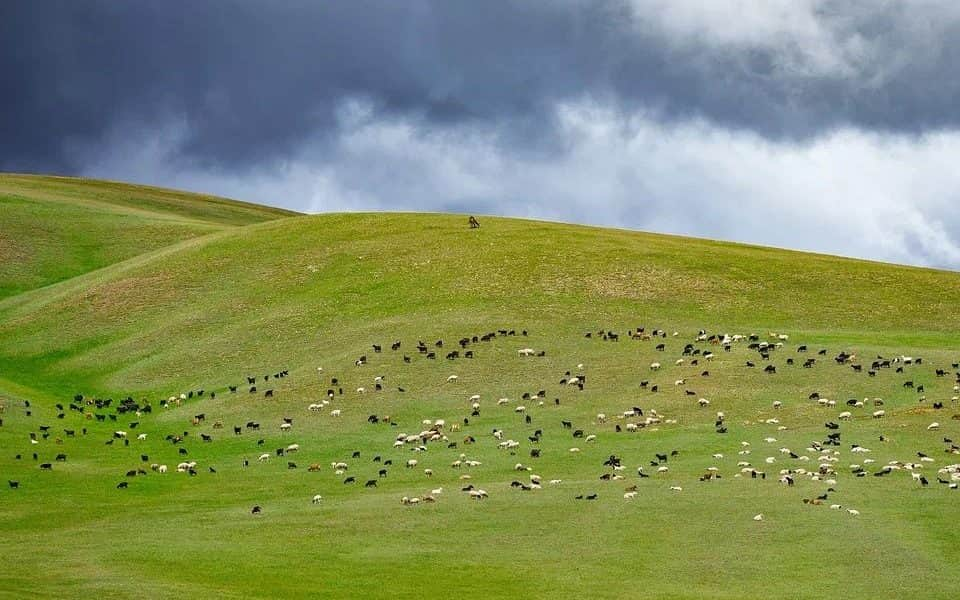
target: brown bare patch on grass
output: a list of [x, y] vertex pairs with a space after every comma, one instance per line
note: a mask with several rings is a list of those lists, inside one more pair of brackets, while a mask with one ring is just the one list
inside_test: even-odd
[[0, 265], [12, 265], [24, 261], [28, 259], [28, 254], [24, 248], [18, 245], [7, 235], [0, 231]]
[[723, 291], [716, 283], [707, 279], [673, 270], [644, 265], [630, 268], [618, 267], [602, 273], [590, 273], [583, 275], [576, 273], [555, 277], [544, 282], [544, 288], [547, 293], [581, 293], [585, 295], [634, 300], [653, 300], [685, 293], [700, 295], [714, 294]]
[[91, 309], [97, 314], [112, 314], [135, 315], [141, 309], [167, 304], [173, 301], [177, 296], [177, 290], [171, 275], [164, 273], [145, 277], [136, 276], [119, 279], [91, 289], [68, 301], [66, 306], [75, 307], [85, 307]]

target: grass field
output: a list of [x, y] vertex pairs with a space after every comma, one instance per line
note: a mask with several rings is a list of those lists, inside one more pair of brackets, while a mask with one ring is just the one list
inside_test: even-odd
[[[808, 598], [955, 597], [960, 538], [954, 517], [960, 492], [937, 482], [938, 470], [959, 461], [943, 438], [960, 440], [954, 387], [960, 325], [960, 274], [687, 238], [489, 217], [471, 231], [462, 216], [397, 214], [301, 215], [165, 190], [59, 178], [0, 176], [0, 479], [20, 482], [0, 489], [0, 596], [215, 597], [392, 597], [396, 596]], [[790, 335], [766, 362], [743, 340], [725, 351], [696, 337], [701, 328], [712, 334]], [[393, 447], [398, 434], [424, 431], [424, 420], [445, 419], [448, 440]], [[445, 359], [460, 339], [503, 329], [517, 332], [469, 344], [476, 358]], [[616, 417], [636, 405], [663, 418], [637, 432], [615, 431], [639, 419]], [[820, 480], [797, 473], [793, 487], [778, 482], [780, 469], [817, 471], [822, 461], [835, 470]], [[923, 357], [923, 364], [894, 365], [866, 375], [877, 355]], [[890, 461], [919, 464], [930, 485], [921, 487], [904, 467], [874, 478]], [[819, 452], [827, 420], [840, 423], [841, 445]], [[74, 395], [114, 401], [110, 408], [68, 409]], [[113, 411], [127, 395], [154, 410], [141, 416]], [[399, 500], [443, 487], [435, 502], [403, 507]], [[628, 339], [625, 332], [641, 327], [669, 332], [660, 340]], [[840, 351], [855, 353], [862, 373], [832, 360]], [[524, 492], [509, 484], [542, 475], [543, 488]], [[162, 409], [161, 400], [202, 389], [205, 394]], [[515, 451], [498, 449], [494, 428], [521, 444]], [[739, 460], [767, 473], [766, 480], [740, 476]], [[470, 483], [490, 493], [480, 502], [459, 490]], [[688, 342], [716, 358], [689, 355], [676, 364]], [[197, 461], [197, 476], [174, 472], [181, 461]], [[332, 388], [335, 395], [321, 411], [307, 411]], [[613, 453], [622, 459], [622, 472], [601, 465]], [[808, 397], [815, 390], [837, 404], [825, 408]], [[597, 438], [576, 440], [561, 420]], [[886, 417], [873, 420], [874, 398], [882, 398]], [[559, 382], [582, 372], [584, 390]], [[295, 442], [301, 451], [281, 458], [274, 451]], [[433, 361], [415, 349], [418, 339], [438, 354]], [[480, 466], [451, 468], [462, 453]], [[714, 430], [718, 410], [724, 412], [727, 434]], [[601, 340], [600, 329], [620, 332], [620, 341]], [[546, 351], [544, 357], [519, 357], [525, 347]], [[871, 476], [855, 477], [848, 466], [861, 463]], [[803, 504], [829, 490], [825, 506]], [[846, 406], [849, 398], [870, 399], [862, 409]], [[369, 415], [389, 416], [393, 424], [368, 422]], [[721, 479], [698, 481], [713, 466]], [[342, 461], [350, 468], [337, 475], [330, 464]], [[280, 431], [283, 416], [293, 418], [292, 430]], [[869, 454], [851, 453], [851, 443], [871, 449]], [[473, 395], [480, 395], [478, 416], [471, 415]], [[650, 462], [676, 449], [664, 466]], [[129, 445], [111, 435], [125, 429]], [[180, 445], [164, 440], [187, 432]], [[521, 399], [542, 389], [545, 399]], [[635, 484], [637, 498], [622, 497]]]

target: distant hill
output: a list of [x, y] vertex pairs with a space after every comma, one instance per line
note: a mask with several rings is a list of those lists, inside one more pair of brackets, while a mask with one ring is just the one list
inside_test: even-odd
[[290, 216], [293, 212], [219, 198], [152, 187], [95, 180], [44, 176], [0, 174], [0, 299], [57, 282], [181, 241], [225, 229]]

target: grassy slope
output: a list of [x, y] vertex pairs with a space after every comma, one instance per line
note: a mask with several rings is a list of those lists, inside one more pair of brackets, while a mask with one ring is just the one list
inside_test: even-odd
[[286, 211], [170, 190], [112, 182], [55, 177], [0, 174], [0, 299], [104, 267], [124, 259], [183, 240], [231, 227], [246, 225], [293, 214]]
[[[960, 542], [950, 511], [958, 497], [939, 485], [921, 491], [904, 473], [886, 479], [841, 477], [833, 500], [862, 510], [862, 517], [804, 507], [798, 499], [822, 493], [826, 485], [802, 479], [795, 488], [733, 477], [741, 439], [752, 441], [755, 465], [774, 455], [783, 467], [801, 466], [776, 452], [782, 444], [799, 451], [824, 435], [822, 423], [842, 409], [820, 409], [805, 399], [812, 389], [834, 398], [883, 396], [891, 418], [874, 422], [865, 408], [843, 431], [844, 440], [872, 447], [877, 461], [910, 460], [921, 449], [945, 465], [939, 437], [960, 435], [950, 416], [917, 407], [916, 394], [899, 385], [905, 376], [926, 383], [929, 400], [950, 398], [952, 381], [931, 374], [960, 355], [951, 334], [960, 326], [960, 275], [689, 239], [502, 219], [485, 219], [483, 230], [468, 231], [460, 217], [421, 215], [328, 215], [259, 224], [181, 243], [0, 303], [0, 390], [8, 406], [0, 433], [0, 475], [22, 481], [22, 490], [0, 490], [0, 556], [22, 556], [0, 575], [1, 589], [15, 596], [40, 586], [51, 595], [167, 596], [191, 591], [235, 597], [288, 595], [385, 596], [430, 587], [443, 597], [468, 590], [490, 596], [570, 597], [820, 597], [823, 590], [810, 582], [844, 580], [844, 598], [892, 594], [953, 597], [947, 584]], [[921, 353], [930, 365], [868, 378], [827, 361], [812, 369], [788, 368], [775, 356], [780, 373], [770, 377], [741, 365], [756, 356], [740, 346], [711, 365], [712, 377], [672, 362], [699, 328], [747, 332], [788, 331], [795, 342], [872, 354]], [[52, 405], [76, 393], [160, 398], [201, 386], [220, 395], [141, 419], [149, 440], [126, 447], [103, 446], [117, 423], [86, 421], [71, 412], [59, 423]], [[398, 467], [414, 453], [390, 448], [398, 429], [366, 424], [367, 414], [391, 414], [404, 431], [418, 431], [421, 418], [462, 419], [473, 393], [481, 394], [484, 412], [466, 428], [480, 443], [455, 449], [435, 446], [418, 458], [435, 476]], [[219, 473], [136, 477], [125, 493], [112, 488], [143, 454], [172, 466], [182, 459], [162, 436], [185, 430], [214, 434], [215, 443], [186, 442], [191, 458]], [[474, 361], [426, 361], [411, 348], [417, 339], [455, 338], [500, 327], [529, 328], [530, 336], [480, 344]], [[641, 480], [641, 497], [632, 503], [621, 500], [623, 484], [597, 482], [602, 458], [615, 451], [625, 459], [627, 480], [658, 451], [682, 449], [669, 474]], [[639, 403], [679, 422], [629, 436], [592, 422], [596, 412], [616, 413]], [[649, 342], [584, 340], [582, 332], [606, 326], [622, 331], [640, 324], [680, 331], [661, 354]], [[343, 486], [330, 469], [308, 474], [304, 465], [346, 459], [360, 482], [377, 475], [373, 453], [398, 464], [375, 491]], [[492, 492], [489, 502], [476, 505], [457, 492], [459, 472], [447, 466], [462, 450], [483, 461], [472, 481]], [[509, 488], [515, 462], [532, 462], [539, 474], [565, 483], [527, 495]], [[292, 377], [270, 382], [278, 397], [225, 393], [225, 385], [286, 367]], [[305, 411], [330, 385], [317, 377], [316, 366], [341, 379], [346, 393], [329, 406], [343, 408], [341, 419]], [[41, 423], [91, 428], [88, 437], [31, 446], [25, 436]], [[283, 458], [243, 469], [240, 460], [291, 442], [301, 443], [298, 470], [287, 470]], [[255, 418], [265, 425], [261, 435], [191, 427], [188, 418], [199, 411], [230, 426]], [[562, 405], [528, 406], [534, 423], [527, 425], [512, 411], [521, 393], [543, 387]], [[402, 510], [396, 500], [440, 485], [447, 490], [437, 505]], [[71, 459], [48, 474], [11, 454], [38, 451], [44, 461], [63, 450]], [[560, 375], [584, 362], [591, 381], [584, 393], [556, 385]], [[664, 361], [658, 396], [638, 389], [651, 360]], [[493, 426], [525, 443], [516, 457], [495, 449]], [[596, 445], [570, 439], [561, 418], [600, 435]], [[526, 435], [543, 427], [543, 459], [529, 459]], [[713, 412], [726, 411], [732, 431], [724, 437], [713, 433]], [[387, 375], [387, 392], [357, 395], [376, 374]], [[515, 349], [528, 345], [549, 351], [545, 359], [518, 360]], [[371, 354], [369, 344], [404, 340], [403, 351]], [[706, 485], [695, 478], [715, 463], [726, 478]], [[712, 400], [703, 411], [681, 392], [684, 386]], [[284, 414], [295, 417], [295, 432], [281, 435], [276, 426]], [[602, 500], [587, 505], [571, 496], [597, 490]], [[246, 514], [255, 502], [266, 507], [261, 519]], [[756, 423], [774, 415], [789, 429]], [[23, 399], [34, 400], [34, 417], [24, 415]], [[358, 369], [352, 363], [363, 352], [372, 363]], [[945, 426], [936, 434], [924, 428], [934, 418]], [[844, 451], [838, 467], [860, 460]], [[318, 491], [326, 497], [321, 507], [308, 502]], [[768, 407], [777, 398], [786, 406], [776, 414]]]

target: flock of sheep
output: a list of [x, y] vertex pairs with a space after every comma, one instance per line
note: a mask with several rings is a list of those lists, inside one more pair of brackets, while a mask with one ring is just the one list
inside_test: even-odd
[[[710, 409], [711, 399], [692, 390], [695, 381], [713, 377], [718, 369], [741, 369], [746, 376], [778, 377], [778, 368], [845, 368], [872, 378], [884, 371], [903, 375], [897, 385], [916, 391], [917, 405], [929, 413], [956, 407], [960, 386], [960, 364], [927, 366], [920, 357], [900, 356], [865, 359], [845, 352], [811, 351], [804, 345], [791, 345], [786, 334], [740, 335], [698, 333], [684, 341], [677, 333], [639, 328], [621, 334], [606, 330], [587, 332], [588, 343], [648, 343], [662, 358], [636, 368], [636, 383], [624, 395], [632, 399], [578, 422], [552, 417], [549, 408], [561, 405], [560, 391], [587, 392], [594, 378], [583, 362], [513, 398], [492, 396], [489, 389], [465, 389], [456, 371], [435, 382], [451, 400], [443, 415], [425, 415], [414, 424], [369, 412], [363, 398], [388, 388], [386, 375], [366, 372], [371, 362], [365, 354], [338, 371], [349, 377], [330, 377], [319, 367], [320, 394], [304, 407], [306, 415], [280, 417], [273, 427], [290, 441], [268, 452], [263, 438], [250, 442], [251, 458], [241, 458], [244, 470], [283, 456], [288, 469], [299, 468], [294, 458], [316, 442], [307, 437], [298, 440], [297, 419], [365, 418], [382, 450], [370, 457], [357, 451], [326, 466], [313, 462], [306, 467], [307, 472], [330, 471], [346, 485], [363, 483], [365, 488], [377, 488], [397, 459], [410, 483], [413, 473], [429, 481], [439, 468], [455, 471], [458, 491], [477, 502], [507, 491], [534, 492], [546, 486], [570, 489], [573, 500], [594, 501], [618, 482], [621, 486], [616, 494], [628, 502], [637, 498], [648, 485], [661, 485], [670, 492], [683, 493], [686, 482], [674, 477], [670, 466], [689, 457], [686, 449], [670, 449], [642, 458], [631, 456], [631, 465], [618, 449], [617, 436], [639, 435], [681, 425], [680, 418], [657, 406], [665, 396], [686, 403], [714, 423], [711, 435], [729, 436], [728, 423], [748, 417]], [[920, 448], [912, 455], [878, 461], [875, 446], [886, 443], [882, 434], [873, 439], [841, 439], [844, 424], [857, 419], [884, 419], [887, 414], [881, 397], [832, 399], [813, 389], [806, 397], [773, 400], [767, 417], [752, 423], [764, 431], [763, 436], [740, 440], [736, 457], [711, 452], [711, 464], [696, 477], [697, 484], [726, 477], [755, 479], [792, 487], [801, 479], [819, 483], [824, 493], [802, 499], [805, 505], [824, 506], [858, 516], [860, 510], [828, 500], [846, 478], [897, 476], [905, 472], [904, 485], [927, 486], [932, 481], [955, 491], [960, 483], [960, 463], [942, 464]], [[100, 421], [124, 419], [134, 429], [154, 411], [150, 402], [93, 400], [77, 395], [69, 410], [57, 403], [58, 419], [74, 411], [81, 424], [56, 435], [48, 424], [29, 433], [29, 443], [35, 447], [51, 440], [62, 446], [64, 439], [101, 431]], [[447, 360], [451, 371], [465, 368], [483, 343], [504, 342], [517, 347], [511, 360], [539, 360], [548, 352], [515, 342], [527, 338], [527, 331], [500, 330], [458, 339], [456, 350], [444, 350], [444, 342], [417, 343], [415, 355], [428, 360]], [[603, 462], [596, 465], [596, 483], [565, 477], [554, 461], [548, 472], [539, 466], [547, 438], [570, 440], [564, 451], [572, 455], [603, 445]], [[793, 425], [780, 416], [786, 403], [803, 403], [822, 411], [824, 431], [802, 447], [783, 446], [776, 437]], [[409, 508], [442, 501], [444, 487], [424, 485], [425, 491], [409, 491], [398, 498], [400, 504]], [[270, 376], [247, 378], [247, 394], [273, 398], [274, 389], [290, 372], [281, 371]], [[194, 436], [188, 430], [165, 437], [183, 458], [187, 455], [186, 442], [199, 437], [201, 443], [215, 443], [215, 434], [225, 426], [216, 419], [212, 431]], [[116, 488], [129, 488], [128, 480], [147, 474], [146, 467], [158, 475], [167, 474], [170, 467], [141, 453], [141, 467], [127, 471]], [[177, 411], [216, 393], [195, 390], [160, 401], [161, 410]], [[372, 344], [372, 352], [401, 367], [414, 361], [398, 340], [386, 352], [380, 344]], [[921, 376], [939, 379], [952, 378], [952, 393], [927, 400]], [[934, 419], [925, 427], [948, 456], [960, 454], [960, 447], [941, 433], [941, 419]], [[132, 435], [124, 429], [114, 429], [106, 443], [130, 447]], [[198, 461], [181, 458], [175, 472], [198, 476]], [[260, 432], [260, 422], [233, 425], [233, 437]], [[499, 468], [487, 469], [480, 450], [497, 450]], [[195, 429], [207, 425], [207, 415], [200, 413], [188, 419]], [[740, 347], [748, 349], [747, 361], [726, 358]], [[501, 426], [480, 428], [479, 422], [493, 414]], [[375, 465], [376, 475], [358, 479], [364, 465]], [[52, 470], [53, 465], [32, 454], [42, 470]], [[138, 433], [133, 444], [146, 441], [147, 433]], [[9, 478], [9, 488], [18, 489], [21, 482]], [[345, 379], [361, 384], [344, 390]], [[322, 494], [311, 497], [313, 505], [323, 502]], [[239, 386], [229, 386], [227, 394], [239, 394]], [[503, 471], [502, 463], [512, 464], [510, 476]], [[215, 466], [206, 465], [207, 473], [217, 473]], [[65, 462], [67, 454], [59, 453], [56, 460]], [[761, 512], [752, 518], [759, 522], [765, 518]], [[263, 513], [259, 503], [250, 512]], [[22, 408], [31, 416], [28, 401]], [[16, 459], [29, 460], [23, 451]]]

